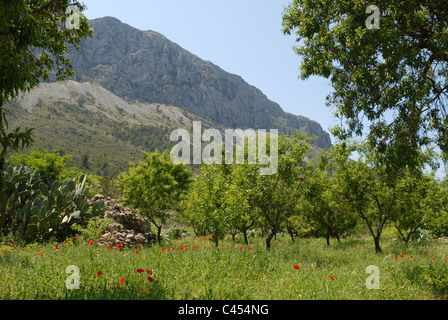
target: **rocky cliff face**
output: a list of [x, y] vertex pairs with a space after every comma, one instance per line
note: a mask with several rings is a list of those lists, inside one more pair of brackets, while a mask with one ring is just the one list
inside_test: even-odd
[[161, 34], [151, 31], [141, 31], [110, 17], [91, 20], [91, 26], [95, 32], [95, 36], [83, 41], [80, 51], [71, 53], [69, 57], [76, 72], [75, 81], [94, 81], [116, 95], [131, 101], [135, 100], [151, 103], [162, 103], [185, 108], [204, 118], [208, 118], [233, 128], [278, 129], [282, 132], [292, 133], [299, 128], [319, 137], [316, 146], [326, 149], [331, 145], [330, 137], [318, 123], [303, 117], [285, 113], [278, 104], [269, 100], [261, 91], [245, 82], [240, 76], [228, 73], [210, 62], [203, 60], [169, 40]]

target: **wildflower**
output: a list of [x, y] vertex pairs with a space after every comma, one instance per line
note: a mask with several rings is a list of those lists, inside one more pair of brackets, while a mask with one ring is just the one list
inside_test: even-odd
[[150, 276], [148, 276], [148, 281], [153, 282], [154, 279]]
[[16, 244], [12, 243], [11, 242], [11, 246], [14, 246]]
[[357, 247], [359, 245], [356, 244], [353, 246]]
[[120, 279], [120, 284], [124, 284], [125, 283], [125, 279], [123, 278]]
[[330, 280], [334, 280], [334, 276], [332, 274], [330, 278], [332, 279]]
[[167, 251], [167, 248], [163, 248], [162, 247], [161, 252]]
[[294, 267], [297, 271], [298, 270], [301, 268], [297, 265], [294, 265]]
[[117, 246], [118, 248], [122, 248], [123, 246], [123, 245], [119, 243]]
[[89, 245], [92, 245], [93, 244], [93, 240], [90, 240], [89, 243]]
[[76, 236], [73, 238], [76, 240], [79, 238]]
[[138, 254], [138, 250], [135, 250], [135, 254]]
[[154, 274], [153, 273], [153, 272], [154, 271], [150, 270], [145, 271], [150, 275]]
[[192, 246], [191, 249], [194, 250], [195, 250], [195, 246]]
[[110, 249], [111, 248], [114, 248], [112, 244], [109, 244]]
[[55, 249], [55, 250], [59, 250], [60, 249], [57, 245]]
[[251, 248], [248, 248], [247, 251], [251, 251]]
[[143, 273], [144, 271], [144, 269], [137, 269], [137, 271], [135, 272], [139, 273]]
[[99, 276], [101, 276], [103, 274], [102, 271], [98, 271], [96, 275]]

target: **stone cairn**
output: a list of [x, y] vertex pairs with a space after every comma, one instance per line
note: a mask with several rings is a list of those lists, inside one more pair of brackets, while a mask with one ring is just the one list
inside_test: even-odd
[[157, 240], [154, 233], [151, 232], [150, 223], [147, 218], [142, 217], [136, 212], [134, 212], [130, 209], [121, 205], [118, 200], [100, 195], [95, 195], [90, 201], [91, 203], [103, 200], [104, 204], [103, 210], [104, 214], [104, 218], [111, 218], [115, 221], [106, 223], [106, 229], [97, 244], [105, 246], [111, 245], [115, 246], [119, 244], [130, 247], [141, 245], [150, 245]]

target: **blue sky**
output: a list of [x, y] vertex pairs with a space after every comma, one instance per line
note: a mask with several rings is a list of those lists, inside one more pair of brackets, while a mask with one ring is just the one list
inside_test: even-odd
[[88, 9], [83, 13], [89, 19], [107, 16], [113, 16], [130, 25], [142, 30], [152, 30], [160, 33], [202, 59], [210, 61], [228, 72], [240, 75], [248, 83], [258, 88], [271, 100], [276, 102], [287, 112], [305, 116], [320, 123], [326, 131], [337, 123], [330, 109], [325, 105], [326, 97], [332, 90], [328, 79], [314, 77], [304, 81], [298, 78], [299, 73], [300, 57], [295, 54], [292, 48], [295, 43], [295, 37], [282, 35], [281, 28], [283, 9], [293, 0], [162, 0], [82, 0]]

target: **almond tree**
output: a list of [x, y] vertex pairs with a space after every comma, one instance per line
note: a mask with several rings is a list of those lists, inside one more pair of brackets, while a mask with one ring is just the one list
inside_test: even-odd
[[[405, 163], [410, 169], [417, 168], [423, 163], [419, 153], [422, 149], [430, 149], [437, 145], [446, 157], [448, 153], [448, 111], [446, 107], [448, 98], [448, 13], [446, 1], [434, 0], [384, 0], [371, 3], [364, 0], [294, 0], [283, 12], [283, 33], [296, 36], [297, 46], [293, 49], [301, 57], [300, 78], [306, 79], [312, 76], [321, 76], [330, 80], [334, 91], [327, 98], [328, 105], [333, 109], [343, 125], [335, 127], [334, 133], [341, 139], [366, 135], [371, 148], [378, 150], [379, 160], [388, 166], [387, 174], [399, 176]], [[373, 18], [371, 4], [377, 4]]]
[[140, 214], [147, 217], [157, 230], [157, 237], [159, 244], [161, 241], [161, 231], [166, 222], [170, 212], [177, 209], [181, 198], [182, 194], [186, 192], [191, 182], [191, 171], [183, 164], [173, 164], [171, 161], [169, 151], [161, 153], [157, 151], [151, 154], [144, 152], [143, 156], [144, 160], [137, 165], [131, 163], [128, 171], [120, 173], [117, 182], [117, 186], [122, 193], [125, 204], [130, 205], [139, 210]]

